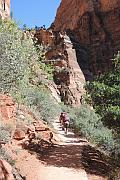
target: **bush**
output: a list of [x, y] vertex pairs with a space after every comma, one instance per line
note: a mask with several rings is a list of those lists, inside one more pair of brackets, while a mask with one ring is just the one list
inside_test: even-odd
[[[112, 180], [119, 180], [120, 178], [120, 167], [115, 168], [114, 166], [115, 169], [112, 169], [112, 171], [110, 171], [109, 175], [109, 179]], [[112, 166], [112, 168], [113, 168], [113, 167]]]
[[1, 157], [11, 164], [11, 166], [14, 166], [15, 164], [15, 160], [12, 159], [9, 154], [6, 150], [7, 149], [1, 148], [0, 149], [0, 157]]
[[115, 129], [118, 133], [120, 129], [120, 103], [119, 99], [120, 95], [120, 53], [118, 53], [118, 54], [114, 60], [113, 69], [105, 74], [99, 77], [93, 82], [89, 83], [86, 85], [86, 89], [91, 97], [88, 98], [86, 99], [92, 101], [92, 103], [97, 113], [101, 115], [104, 123], [106, 125], [110, 128]]
[[6, 143], [8, 143], [11, 139], [11, 135], [9, 131], [5, 128], [0, 128], [0, 141]]
[[17, 25], [12, 21], [8, 20], [10, 21], [4, 20], [6, 21], [2, 21], [0, 25], [0, 68], [0, 91], [8, 91], [8, 92], [13, 88], [18, 87], [19, 84], [21, 79], [24, 77], [25, 72], [27, 72], [29, 68], [29, 64], [31, 61], [31, 60], [36, 58], [36, 52], [32, 39], [19, 30]]
[[[16, 24], [12, 21], [6, 21], [6, 20], [0, 23], [0, 66], [2, 67], [0, 70], [0, 91], [6, 91], [10, 93], [17, 101], [17, 102], [24, 103], [30, 107], [31, 107], [34, 112], [40, 117], [48, 121], [52, 120], [56, 115], [56, 112], [59, 111], [57, 104], [50, 94], [50, 92], [46, 89], [48, 88], [43, 88], [45, 84], [48, 83], [46, 79], [46, 74], [48, 79], [51, 79], [52, 74], [52, 70], [51, 66], [47, 65], [43, 62], [44, 58], [44, 49], [42, 46], [36, 45], [36, 41], [33, 42], [31, 35], [27, 32], [26, 33], [21, 31]], [[39, 87], [39, 81], [37, 84], [36, 79], [42, 79], [42, 81], [43, 87]], [[33, 82], [35, 83], [31, 83], [30, 80]]]
[[113, 61], [113, 69], [103, 75], [98, 76], [93, 82], [88, 82], [86, 86], [87, 94], [86, 98], [88, 103], [92, 104], [95, 110], [101, 117], [102, 125], [100, 129], [96, 129], [93, 135], [91, 134], [93, 139], [95, 139], [95, 141], [98, 141], [97, 144], [101, 145], [104, 150], [108, 151], [112, 158], [113, 158], [117, 161], [119, 161], [120, 155], [120, 143], [119, 139], [120, 135], [120, 103], [119, 99], [120, 95], [120, 51]]
[[59, 105], [55, 100], [50, 94], [50, 93], [46, 88], [42, 87], [36, 87], [32, 86], [27, 89], [27, 92], [23, 93], [24, 97], [25, 97], [24, 100], [25, 104], [31, 108], [31, 109], [38, 117], [43, 119], [44, 120], [49, 122], [54, 120], [60, 113], [61, 109], [60, 111], [60, 107]]
[[7, 126], [1, 122], [0, 123], [0, 142], [7, 143], [11, 140], [12, 132], [12, 128], [9, 126]]
[[69, 113], [70, 118], [71, 122], [70, 121], [71, 126], [75, 131], [77, 133], [82, 136], [87, 138], [90, 142], [97, 145], [97, 147], [101, 148], [103, 150], [109, 155], [114, 156], [114, 158], [118, 158], [118, 157], [120, 153], [120, 149], [119, 138], [113, 133], [114, 132], [103, 125], [101, 118], [98, 114], [96, 114], [94, 110], [90, 110], [89, 106], [85, 105], [83, 105], [79, 108], [73, 108], [75, 109], [68, 107], [63, 107], [64, 110]]

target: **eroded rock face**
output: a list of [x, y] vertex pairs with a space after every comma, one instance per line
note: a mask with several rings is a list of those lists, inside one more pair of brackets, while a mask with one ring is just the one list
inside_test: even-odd
[[65, 103], [73, 105], [79, 105], [80, 101], [79, 100], [84, 91], [83, 87], [86, 80], [92, 80], [94, 76], [106, 72], [112, 65], [111, 60], [114, 56], [120, 49], [120, 0], [73, 0], [62, 0], [59, 8], [54, 22], [49, 29], [50, 30], [41, 29], [37, 31], [36, 36], [38, 38], [39, 42], [44, 44], [48, 47], [46, 55], [47, 63], [53, 64], [56, 68], [54, 75], [54, 80], [57, 85], [62, 99]]
[[62, 34], [56, 31], [55, 32], [51, 29], [49, 30], [41, 29], [36, 32], [35, 37], [37, 37], [39, 43], [41, 43], [47, 46], [46, 59], [46, 61], [44, 62], [52, 64], [55, 68], [54, 75], [54, 81], [57, 86], [57, 88], [59, 91], [59, 93], [56, 93], [60, 95], [62, 101], [63, 101], [67, 104], [76, 106], [79, 105], [80, 105], [80, 100], [82, 93], [83, 95], [84, 89], [85, 79], [83, 74], [78, 64], [77, 59], [76, 52], [69, 36], [65, 33]]
[[13, 101], [12, 97], [8, 95], [0, 94], [0, 115], [1, 117], [4, 121], [5, 122], [15, 121], [16, 113], [16, 104], [14, 100]]
[[91, 73], [96, 74], [100, 72], [104, 72], [111, 67], [111, 60], [120, 48], [120, 1], [118, 0], [73, 0], [62, 0], [55, 19], [54, 25], [52, 26], [54, 31], [66, 31], [75, 47], [78, 62], [86, 78], [89, 79]]
[[[0, 94], [0, 130], [3, 134], [3, 132], [5, 133], [9, 132], [9, 137], [8, 139], [8, 135], [7, 133], [6, 138], [3, 138], [3, 141], [7, 142], [11, 140], [15, 131], [16, 125], [16, 104], [12, 98], [11, 96], [3, 94]], [[1, 139], [2, 141], [2, 137], [0, 137]]]

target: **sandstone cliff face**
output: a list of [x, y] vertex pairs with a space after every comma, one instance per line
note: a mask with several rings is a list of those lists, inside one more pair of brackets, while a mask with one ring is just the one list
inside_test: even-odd
[[84, 0], [62, 0], [59, 8], [58, 9], [53, 28], [54, 31], [62, 31], [62, 32], [66, 31], [75, 47], [76, 52], [77, 56], [77, 60], [87, 80], [90, 78], [91, 73], [95, 74], [106, 71], [111, 65], [110, 59], [115, 55], [120, 48], [120, 0]]
[[47, 45], [47, 49], [46, 58], [47, 59], [46, 63], [52, 63], [55, 67], [54, 80], [57, 85], [62, 99], [65, 103], [73, 105], [80, 105], [80, 100], [81, 96], [84, 92], [84, 88], [85, 80], [93, 80], [94, 76], [107, 71], [112, 65], [111, 60], [114, 56], [120, 49], [120, 0], [62, 0], [59, 8], [54, 22], [49, 29], [50, 30], [41, 29], [37, 31], [35, 36], [37, 37], [39, 42]]
[[6, 95], [0, 94], [0, 116], [3, 120], [4, 119], [5, 122], [8, 122], [12, 120], [13, 121], [15, 121], [16, 111], [16, 105], [12, 98], [8, 95]]
[[79, 66], [77, 61], [76, 52], [71, 41], [69, 37], [66, 33], [62, 34], [58, 32], [53, 32], [50, 28], [50, 30], [41, 29], [36, 32], [35, 37], [37, 37], [39, 43], [41, 43], [47, 46], [46, 59], [45, 63], [49, 63], [53, 65], [55, 69], [54, 74], [54, 81], [56, 84], [59, 91], [59, 95], [60, 95], [62, 101], [63, 101], [67, 104], [75, 106], [80, 105], [80, 100], [82, 93], [83, 95], [84, 89], [85, 79], [83, 74]]

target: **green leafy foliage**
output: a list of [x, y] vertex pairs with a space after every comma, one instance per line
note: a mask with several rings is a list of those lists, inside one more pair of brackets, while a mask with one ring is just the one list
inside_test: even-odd
[[70, 125], [75, 131], [75, 132], [81, 136], [86, 137], [91, 143], [96, 144], [96, 146], [100, 148], [106, 152], [108, 154], [116, 158], [117, 158], [120, 152], [119, 149], [120, 149], [119, 138], [113, 133], [114, 132], [103, 125], [101, 118], [98, 114], [96, 114], [94, 110], [90, 110], [90, 107], [86, 105], [83, 105], [79, 108], [72, 108], [65, 106], [63, 106], [63, 110], [69, 113], [70, 119]]
[[102, 116], [103, 120], [103, 122], [111, 128], [113, 128], [117, 130], [117, 132], [120, 128], [120, 53], [118, 53], [118, 54], [114, 60], [114, 68], [109, 72], [99, 77], [93, 82], [87, 84], [86, 87], [87, 90], [91, 97], [91, 98], [88, 99], [91, 100], [94, 107], [97, 113], [98, 113]]
[[38, 56], [38, 63], [41, 70], [42, 68], [43, 72], [45, 72], [49, 75], [49, 79], [54, 79], [52, 78], [53, 74], [53, 68], [50, 64], [46, 64], [44, 63], [45, 61], [45, 57], [46, 47], [42, 45], [40, 45], [37, 43], [37, 39], [36, 42], [34, 39], [34, 43]]
[[0, 142], [6, 143], [10, 142], [12, 134], [13, 129], [14, 128], [9, 125], [5, 124], [1, 121], [1, 120], [0, 118]]
[[2, 21], [0, 25], [0, 81], [0, 91], [8, 91], [14, 87], [16, 87], [18, 86], [20, 81], [23, 77], [26, 71], [28, 70], [30, 61], [35, 58], [36, 58], [36, 53], [32, 39], [28, 37], [28, 36], [18, 29], [18, 26], [12, 21]]
[[[6, 91], [10, 93], [17, 101], [18, 102], [26, 104], [30, 107], [44, 119], [49, 121], [50, 118], [51, 120], [57, 111], [56, 104], [54, 98], [52, 98], [49, 91], [45, 88], [45, 84], [48, 83], [46, 79], [50, 79], [49, 74], [52, 78], [52, 70], [51, 66], [47, 65], [44, 63], [45, 57], [45, 51], [43, 46], [36, 45], [36, 41], [33, 41], [31, 34], [27, 31], [23, 32], [19, 29], [17, 25], [12, 21], [3, 21], [0, 25], [0, 80], [1, 78], [0, 85], [0, 91], [6, 92], [4, 91]], [[38, 86], [41, 82], [42, 86]]]
[[[98, 141], [97, 143], [109, 152], [109, 154], [117, 160], [116, 162], [118, 162], [120, 153], [120, 139], [119, 141], [120, 136], [119, 132], [120, 132], [120, 86], [120, 52], [113, 61], [113, 69], [101, 76], [96, 78], [96, 80], [92, 82], [88, 82], [86, 86], [87, 93], [85, 97], [86, 102], [90, 104], [91, 105], [92, 104], [97, 114], [98, 113], [101, 117], [101, 124], [100, 128], [93, 131], [93, 136], [91, 133], [90, 135], [92, 138]], [[96, 122], [95, 124], [100, 124]]]
[[8, 143], [11, 139], [11, 134], [8, 129], [4, 127], [0, 127], [0, 142]]
[[33, 111], [34, 111], [36, 115], [38, 115], [39, 119], [40, 117], [44, 120], [49, 122], [55, 119], [60, 113], [60, 107], [53, 97], [51, 96], [49, 91], [44, 87], [39, 87], [41, 86], [37, 87], [31, 86], [30, 88], [30, 86], [26, 89], [28, 90], [24, 92], [24, 101], [28, 107], [29, 106], [32, 110]]
[[0, 158], [3, 158], [4, 159], [12, 165], [10, 166], [14, 166], [15, 164], [15, 160], [13, 160], [9, 154], [9, 152], [7, 152], [5, 148], [0, 148]]

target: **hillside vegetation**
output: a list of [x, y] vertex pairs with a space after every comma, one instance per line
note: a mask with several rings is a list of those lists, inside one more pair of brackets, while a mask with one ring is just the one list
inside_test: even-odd
[[41, 62], [44, 57], [44, 53], [43, 48], [42, 46], [35, 46], [35, 42], [33, 41], [32, 36], [28, 33], [22, 32], [14, 22], [10, 21], [5, 21], [0, 23], [0, 45], [0, 80], [1, 78], [0, 87], [0, 92], [8, 93], [12, 95], [17, 101], [18, 103], [22, 103], [27, 105], [32, 109], [37, 112], [39, 116], [44, 117], [42, 118], [46, 120], [51, 119], [55, 116], [56, 116], [57, 109], [59, 110], [54, 99], [51, 95], [49, 91], [46, 87], [46, 85], [50, 82], [50, 78], [52, 70], [53, 69]]
[[103, 75], [100, 75], [100, 77], [97, 77], [96, 80], [91, 83], [86, 84], [86, 88], [89, 94], [86, 97], [87, 101], [92, 104], [97, 114], [98, 113], [101, 117], [101, 121], [105, 127], [107, 127], [111, 132], [115, 141], [116, 141], [116, 146], [118, 143], [118, 151], [114, 146], [115, 145], [113, 142], [114, 151], [115, 152], [111, 155], [116, 155], [117, 153], [119, 158], [120, 153], [120, 140], [119, 142], [120, 136], [120, 53], [118, 53], [118, 54], [113, 61], [113, 69]]
[[88, 84], [87, 88], [89, 95], [85, 97], [88, 103], [91, 102], [96, 111], [90, 109], [90, 107], [85, 103], [79, 108], [71, 108], [57, 102], [52, 96], [46, 85], [52, 82], [52, 68], [41, 61], [44, 59], [44, 47], [36, 45], [36, 41], [33, 41], [32, 37], [29, 33], [21, 31], [16, 24], [12, 21], [2, 21], [0, 24], [0, 93], [7, 93], [11, 95], [15, 99], [18, 104], [23, 104], [29, 107], [32, 112], [38, 117], [50, 123], [54, 120], [59, 117], [61, 111], [64, 110], [68, 112], [70, 116], [71, 121], [70, 125], [78, 134], [84, 136], [98, 147], [105, 151], [108, 155], [113, 157], [118, 160], [119, 158], [119, 148], [120, 150], [119, 141], [119, 133], [118, 133], [120, 125], [120, 106], [119, 108], [120, 86], [119, 82], [120, 76], [120, 56], [119, 53], [115, 60], [115, 65], [112, 71], [106, 74], [99, 77], [93, 82]]
[[120, 129], [120, 99], [119, 101], [120, 95], [120, 53], [118, 53], [118, 54], [114, 60], [113, 61], [113, 69], [105, 74], [97, 78], [94, 82], [90, 83], [87, 84], [86, 89], [87, 89], [89, 94], [90, 94], [90, 98], [94, 107], [96, 111], [96, 112], [100, 114], [105, 125], [106, 125], [110, 128], [115, 129], [115, 131], [119, 131]]

